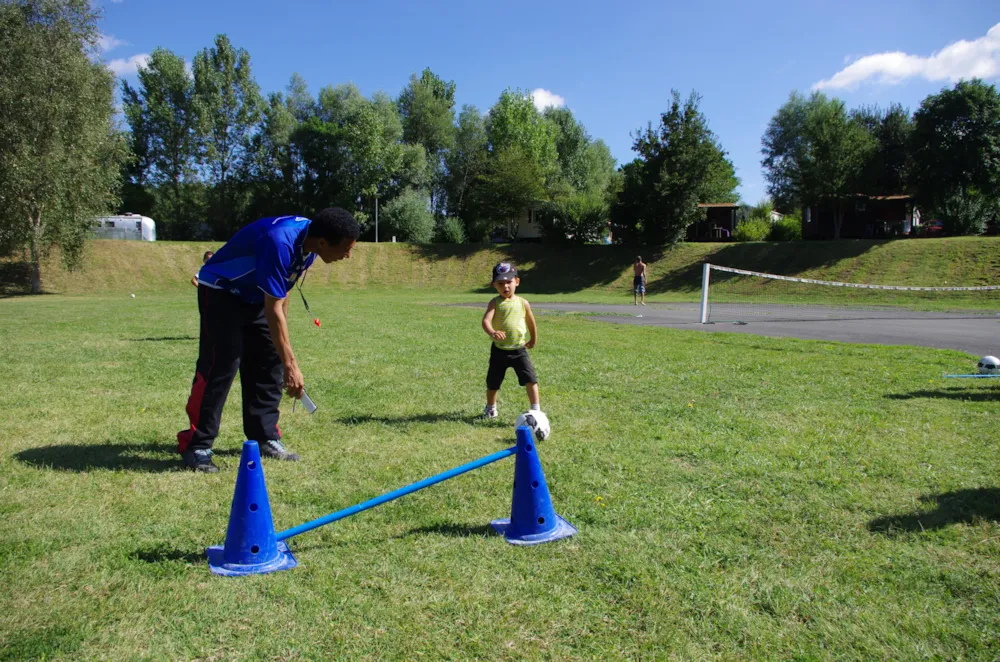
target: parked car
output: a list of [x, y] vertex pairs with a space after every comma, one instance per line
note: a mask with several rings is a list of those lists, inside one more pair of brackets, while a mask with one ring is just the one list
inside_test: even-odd
[[916, 237], [919, 238], [927, 238], [940, 237], [944, 235], [944, 231], [943, 222], [939, 220], [932, 220], [921, 225], [917, 230]]

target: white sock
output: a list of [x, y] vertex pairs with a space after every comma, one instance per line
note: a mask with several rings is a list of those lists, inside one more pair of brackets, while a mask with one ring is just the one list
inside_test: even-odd
[[540, 411], [540, 404], [530, 404], [529, 410], [534, 411]]
[[486, 410], [491, 411], [496, 411], [497, 407], [494, 403], [494, 405], [486, 404]]

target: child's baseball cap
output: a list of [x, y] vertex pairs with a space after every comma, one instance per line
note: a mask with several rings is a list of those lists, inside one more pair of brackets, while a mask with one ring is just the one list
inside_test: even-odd
[[494, 266], [492, 273], [492, 282], [503, 282], [512, 280], [517, 277], [517, 270], [513, 265], [507, 262], [501, 262]]

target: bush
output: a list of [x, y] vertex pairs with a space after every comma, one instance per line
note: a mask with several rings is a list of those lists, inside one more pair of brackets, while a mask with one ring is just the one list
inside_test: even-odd
[[769, 240], [774, 241], [796, 241], [802, 239], [801, 224], [801, 217], [797, 214], [791, 214], [786, 216], [780, 221], [773, 224], [769, 236]]
[[733, 239], [740, 242], [755, 241], [766, 241], [771, 233], [772, 225], [769, 220], [762, 218], [751, 218], [744, 221], [738, 225], [733, 235]]
[[983, 233], [987, 224], [992, 218], [996, 211], [996, 205], [990, 199], [975, 192], [967, 192], [955, 191], [938, 204], [937, 213], [939, 218], [942, 222], [944, 233], [950, 236], [979, 235]]
[[454, 244], [465, 243], [466, 239], [464, 227], [462, 220], [454, 217], [445, 217], [439, 221], [435, 233], [435, 241], [439, 243], [452, 243]]
[[579, 193], [558, 201], [548, 203], [540, 212], [538, 216], [542, 234], [547, 242], [580, 244], [602, 242], [607, 233], [609, 209], [606, 199], [602, 195], [583, 193]]
[[429, 202], [427, 197], [419, 192], [408, 188], [396, 198], [386, 204], [380, 218], [385, 224], [386, 230], [385, 234], [395, 236], [398, 241], [414, 243], [430, 243], [434, 236], [435, 223], [433, 215], [429, 210]]

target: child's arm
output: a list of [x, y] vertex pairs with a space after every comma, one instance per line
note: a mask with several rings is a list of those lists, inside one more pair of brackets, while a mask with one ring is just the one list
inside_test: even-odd
[[504, 340], [506, 337], [505, 332], [496, 330], [493, 328], [492, 323], [496, 308], [495, 302], [492, 299], [489, 304], [482, 320], [482, 326], [485, 332], [495, 340]]
[[532, 349], [535, 345], [537, 341], [537, 329], [535, 319], [529, 304], [525, 299], [524, 303], [525, 311], [525, 318], [530, 336], [530, 340], [524, 345], [528, 349]]

